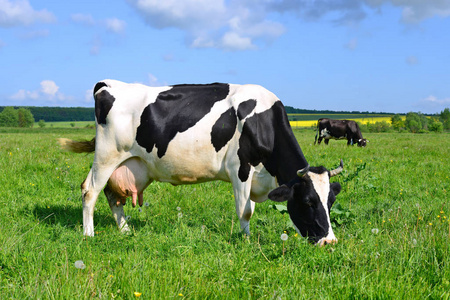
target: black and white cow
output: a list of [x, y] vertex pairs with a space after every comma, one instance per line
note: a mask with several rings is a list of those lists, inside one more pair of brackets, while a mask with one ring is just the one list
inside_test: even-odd
[[96, 138], [90, 142], [60, 141], [67, 149], [78, 152], [95, 151], [92, 168], [82, 186], [84, 235], [94, 236], [93, 212], [98, 195], [105, 186], [105, 193], [118, 226], [124, 231], [129, 230], [125, 220], [123, 205], [127, 196], [133, 196], [133, 205], [137, 204], [135, 195], [139, 194], [139, 204], [142, 205], [142, 191], [154, 180], [178, 185], [220, 180], [232, 183], [235, 199], [236, 210], [243, 232], [250, 234], [249, 221], [254, 211], [255, 202], [263, 202], [268, 198], [278, 202], [287, 201], [288, 212], [299, 233], [316, 243], [323, 244], [337, 242], [330, 223], [329, 211], [341, 187], [339, 183], [330, 183], [330, 178], [343, 170], [342, 160], [338, 169], [329, 171], [323, 167], [310, 167], [303, 154], [293, 134], [283, 105], [274, 94], [258, 85], [241, 85], [217, 83], [202, 85], [179, 85], [160, 87], [150, 87], [140, 84], [129, 84], [113, 80], [105, 80], [97, 83], [94, 89], [96, 126]]
[[349, 120], [337, 120], [325, 118], [318, 119], [317, 132], [315, 138], [315, 143], [316, 145], [318, 135], [319, 136], [318, 143], [319, 145], [324, 138], [325, 140], [325, 144], [328, 145], [329, 139], [347, 139], [347, 145], [354, 145], [356, 142], [359, 147], [365, 147], [368, 141], [362, 137], [360, 129], [358, 125], [355, 121]]

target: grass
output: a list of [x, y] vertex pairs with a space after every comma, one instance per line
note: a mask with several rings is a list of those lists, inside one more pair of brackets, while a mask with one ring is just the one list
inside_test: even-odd
[[[60, 121], [56, 122], [45, 122], [45, 127], [58, 128], [83, 128], [89, 126], [95, 126], [95, 122], [93, 121], [67, 121], [61, 122], [63, 121]], [[39, 124], [37, 121], [34, 126], [35, 128], [39, 128]]]
[[[448, 200], [450, 155], [446, 149], [450, 148], [449, 134], [365, 134], [370, 141], [367, 148], [347, 147], [345, 141], [331, 141], [329, 145], [313, 146], [315, 131], [303, 129], [294, 131], [310, 165], [325, 165], [328, 169], [337, 166], [341, 157], [344, 161], [344, 172], [336, 178], [343, 188], [336, 201], [350, 214], [342, 216], [341, 225], [334, 228], [339, 244], [321, 248], [311, 245], [288, 226], [288, 216], [273, 209], [270, 201], [257, 205], [251, 224], [252, 236], [247, 239], [240, 234], [230, 184], [219, 182], [174, 187], [168, 184], [154, 183], [144, 193], [145, 205], [139, 210], [126, 204], [125, 210], [133, 230], [131, 235], [123, 235], [118, 232], [104, 195], [98, 199], [95, 214], [96, 237], [84, 239], [82, 235], [82, 210], [79, 186], [86, 176], [94, 156], [60, 152], [55, 138], [90, 139], [96, 131], [82, 128], [48, 128], [2, 129], [0, 133], [0, 184], [2, 188], [0, 199], [0, 299], [89, 299], [93, 298], [114, 299], [208, 298], [317, 299], [382, 298], [450, 299], [450, 204]], [[87, 268], [75, 269], [76, 260], [82, 260]], [[279, 237], [285, 230], [289, 237], [284, 243]]]

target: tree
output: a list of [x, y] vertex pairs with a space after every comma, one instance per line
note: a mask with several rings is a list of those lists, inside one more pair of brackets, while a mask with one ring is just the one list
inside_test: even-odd
[[405, 126], [404, 122], [399, 114], [397, 114], [391, 117], [391, 122], [392, 126], [395, 130], [399, 130]]
[[438, 133], [443, 132], [443, 123], [437, 120], [433, 119], [431, 119], [429, 124], [428, 127], [430, 131], [436, 132]]
[[405, 127], [414, 133], [421, 132], [428, 130], [428, 121], [427, 117], [420, 113], [409, 112], [406, 116], [405, 123]]
[[18, 126], [21, 127], [33, 127], [35, 122], [34, 118], [30, 110], [28, 109], [23, 108], [19, 108], [18, 111]]
[[30, 110], [25, 108], [21, 108], [17, 110], [12, 107], [5, 107], [0, 114], [0, 126], [5, 127], [33, 127], [35, 121], [33, 116]]
[[443, 128], [446, 129], [450, 129], [450, 110], [449, 108], [445, 108], [440, 114], [439, 116], [439, 120], [443, 123]]
[[19, 123], [19, 119], [18, 112], [12, 107], [5, 107], [3, 111], [0, 114], [0, 126], [3, 127], [17, 127]]
[[45, 120], [41, 119], [42, 120], [39, 120], [38, 124], [40, 128], [44, 128], [46, 125]]

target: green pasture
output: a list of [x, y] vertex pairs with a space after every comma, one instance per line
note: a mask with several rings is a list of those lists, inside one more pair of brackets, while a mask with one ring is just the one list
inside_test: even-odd
[[[125, 210], [133, 229], [131, 235], [121, 235], [117, 229], [105, 197], [99, 197], [94, 217], [96, 236], [88, 239], [82, 236], [82, 208], [79, 185], [87, 176], [94, 154], [76, 154], [60, 151], [56, 139], [62, 137], [77, 139], [92, 139], [95, 129], [76, 128], [47, 128], [0, 129], [0, 299], [288, 299], [450, 299], [450, 213], [449, 192], [450, 134], [367, 133], [363, 136], [371, 141], [366, 148], [347, 147], [345, 141], [330, 141], [329, 145], [314, 146], [314, 131], [310, 129], [296, 130], [295, 134], [309, 163], [334, 168], [344, 159], [344, 172], [331, 180], [341, 182], [342, 188], [332, 213], [338, 244], [320, 247], [310, 244], [290, 227], [287, 214], [281, 214], [270, 201], [257, 205], [250, 227], [252, 237], [241, 236], [230, 184], [219, 182], [174, 187], [168, 184], [154, 183], [144, 193], [145, 205], [141, 208], [126, 205]], [[289, 238], [284, 243], [279, 237], [285, 230]], [[84, 268], [75, 268], [76, 261], [83, 261]]]
[[[45, 122], [45, 124], [44, 128], [84, 128], [88, 126], [95, 126], [95, 122], [93, 121], [63, 121], [65, 122], [59, 121], [61, 122]], [[36, 122], [34, 126], [35, 128], [39, 128], [39, 122]]]

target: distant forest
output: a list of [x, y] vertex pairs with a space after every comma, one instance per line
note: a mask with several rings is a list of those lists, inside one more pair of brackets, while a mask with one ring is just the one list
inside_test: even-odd
[[[47, 122], [70, 121], [95, 121], [94, 108], [80, 107], [38, 107], [29, 106], [25, 107], [13, 107], [16, 109], [21, 108], [25, 108], [30, 110], [36, 122], [43, 120]], [[0, 107], [0, 112], [3, 111], [4, 107]]]
[[285, 109], [288, 114], [368, 114], [385, 115], [393, 115], [393, 113], [373, 112], [363, 111], [365, 112], [357, 111], [342, 111], [322, 110], [316, 110], [300, 109], [289, 106], [285, 106]]
[[[13, 107], [16, 109], [21, 108], [25, 108], [30, 110], [36, 122], [43, 120], [47, 122], [70, 121], [95, 121], [94, 111], [94, 107], [40, 107], [29, 106], [25, 107]], [[289, 114], [359, 114], [374, 114], [369, 112], [351, 111], [341, 111], [319, 110], [314, 110], [300, 109], [289, 106], [285, 106], [286, 112]], [[392, 115], [392, 113], [376, 113], [377, 115], [384, 114], [388, 115]], [[0, 106], [0, 112], [4, 110], [4, 106]]]

